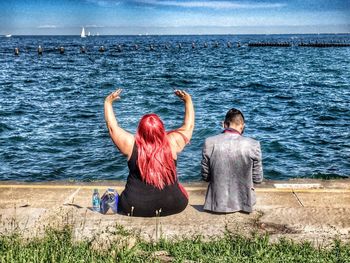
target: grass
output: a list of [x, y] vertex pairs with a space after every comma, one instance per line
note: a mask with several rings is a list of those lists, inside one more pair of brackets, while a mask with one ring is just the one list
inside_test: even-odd
[[[107, 250], [96, 249], [91, 241], [73, 241], [72, 228], [66, 227], [61, 230], [48, 229], [43, 237], [39, 238], [25, 239], [16, 233], [10, 236], [0, 236], [0, 262], [8, 263], [13, 262], [90, 262], [184, 262], [295, 262], [350, 262], [350, 244], [336, 240], [327, 248], [316, 248], [309, 243], [297, 243], [283, 239], [272, 244], [267, 236], [256, 235], [249, 238], [227, 232], [224, 237], [204, 241], [200, 236], [192, 239], [181, 239], [173, 241], [169, 241], [162, 239], [155, 243], [138, 240], [135, 244], [131, 245], [127, 242], [120, 242], [116, 240], [111, 243], [111, 247]], [[120, 234], [120, 238], [126, 240], [133, 238], [129, 232], [118, 226], [116, 233]]]

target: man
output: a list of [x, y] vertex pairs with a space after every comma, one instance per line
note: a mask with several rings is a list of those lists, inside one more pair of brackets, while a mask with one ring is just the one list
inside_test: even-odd
[[233, 108], [227, 112], [224, 123], [224, 131], [220, 134], [206, 139], [204, 144], [202, 156], [202, 178], [209, 183], [204, 206], [204, 210], [220, 213], [227, 213], [239, 211], [248, 213], [252, 212], [252, 207], [256, 201], [253, 183], [261, 183], [263, 179], [262, 161], [260, 143], [253, 139], [242, 136], [245, 125], [243, 114], [238, 110]]

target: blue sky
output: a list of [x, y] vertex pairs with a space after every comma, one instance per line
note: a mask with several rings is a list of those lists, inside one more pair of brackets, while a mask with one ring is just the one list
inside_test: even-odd
[[225, 0], [212, 1], [204, 0], [131, 0], [127, 1], [121, 0], [39, 0], [27, 1], [23, 0], [11, 1], [0, 0], [0, 34], [48, 34], [56, 35], [65, 34], [72, 35], [79, 34], [82, 26], [92, 33], [109, 34], [201, 34], [230, 33], [234, 34], [255, 33], [335, 33], [350, 32], [350, 0], [239, 0], [235, 1]]

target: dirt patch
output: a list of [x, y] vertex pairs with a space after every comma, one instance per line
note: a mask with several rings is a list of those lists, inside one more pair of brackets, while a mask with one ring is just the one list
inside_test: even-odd
[[281, 224], [269, 222], [263, 222], [260, 220], [264, 217], [264, 212], [258, 210], [257, 215], [258, 215], [256, 219], [252, 222], [252, 227], [256, 229], [260, 232], [266, 233], [270, 235], [283, 234], [296, 234], [300, 233], [300, 231], [288, 226], [285, 224]]

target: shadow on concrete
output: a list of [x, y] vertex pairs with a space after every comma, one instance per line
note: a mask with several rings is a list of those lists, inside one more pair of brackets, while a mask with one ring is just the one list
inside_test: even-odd
[[190, 205], [199, 212], [203, 212], [211, 214], [221, 215], [232, 214], [236, 213], [249, 215], [251, 213], [243, 211], [229, 212], [217, 212], [206, 210], [204, 210], [204, 205]]
[[[63, 204], [66, 206], [71, 206], [75, 207], [79, 209], [83, 208], [85, 208], [81, 206], [76, 204], [69, 203], [67, 204]], [[93, 210], [91, 208], [88, 209]]]
[[200, 212], [207, 212], [204, 210], [204, 206], [202, 205], [191, 205], [193, 208]]

